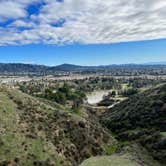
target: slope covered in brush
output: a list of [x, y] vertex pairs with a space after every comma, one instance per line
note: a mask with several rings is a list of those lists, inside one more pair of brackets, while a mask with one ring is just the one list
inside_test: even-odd
[[0, 88], [0, 165], [23, 165], [21, 166], [38, 165], [42, 166], [49, 165], [64, 165], [62, 166], [78, 165], [82, 161], [88, 157], [93, 156], [105, 154], [105, 146], [112, 145], [113, 141], [111, 137], [101, 126], [97, 121], [92, 118], [88, 119], [88, 113], [81, 116], [76, 114], [70, 113], [62, 107], [60, 105], [52, 104], [46, 101], [41, 101], [38, 99], [25, 94], [15, 89], [4, 86]]
[[133, 96], [112, 108], [102, 116], [102, 123], [114, 133], [119, 140], [126, 141], [133, 141], [138, 143], [143, 146], [148, 150], [149, 154], [153, 156], [154, 159], [165, 165], [166, 163], [166, 135], [165, 137], [166, 129], [166, 85], [162, 85], [155, 88], [150, 89], [146, 91]]

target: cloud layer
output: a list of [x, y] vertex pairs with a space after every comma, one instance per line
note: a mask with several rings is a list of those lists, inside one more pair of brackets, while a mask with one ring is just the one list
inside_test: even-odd
[[13, 0], [0, 0], [0, 37], [1, 35], [0, 45], [19, 45], [36, 43], [53, 44], [70, 44], [74, 43], [91, 44], [97, 44], [145, 40], [166, 38], [166, 0], [100, 0]]

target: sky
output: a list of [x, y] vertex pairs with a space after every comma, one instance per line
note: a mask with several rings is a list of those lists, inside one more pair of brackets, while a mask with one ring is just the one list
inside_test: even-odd
[[0, 62], [21, 63], [30, 63], [50, 65], [55, 65], [64, 63], [68, 63], [84, 65], [96, 65], [113, 64], [134, 63], [157, 62], [166, 61], [166, 0], [160, 0], [98, 0], [0, 0]]

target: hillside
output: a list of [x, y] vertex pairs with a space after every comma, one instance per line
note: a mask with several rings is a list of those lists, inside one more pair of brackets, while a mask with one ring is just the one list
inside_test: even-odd
[[0, 159], [0, 165], [19, 165], [23, 166], [36, 165], [41, 166], [52, 165], [73, 166], [77, 165], [87, 158], [91, 156], [102, 155], [106, 154], [105, 147], [111, 147], [115, 142], [111, 135], [104, 130], [101, 126], [96, 119], [88, 118], [88, 114], [79, 115], [71, 113], [66, 110], [61, 106], [57, 104], [45, 101], [32, 97], [21, 92], [15, 89], [4, 86], [0, 86], [0, 91]]
[[119, 141], [126, 141], [132, 143], [136, 143], [145, 148], [152, 157], [157, 161], [164, 165], [166, 164], [166, 85], [162, 85], [137, 94], [132, 96], [128, 99], [115, 106], [105, 113], [102, 118], [102, 122], [107, 128], [111, 130], [111, 131]]
[[98, 157], [94, 157], [90, 159], [88, 159], [81, 164], [80, 166], [103, 166], [101, 165], [108, 166], [141, 166], [141, 165], [134, 161], [127, 159], [126, 156], [119, 156], [113, 155], [110, 157], [106, 156]]
[[36, 74], [41, 72], [41, 73], [45, 72], [48, 68], [47, 66], [41, 65], [26, 64], [18, 63], [0, 63], [0, 73], [4, 74], [7, 73], [15, 74], [22, 73], [36, 73]]
[[[0, 165], [25, 166], [33, 165], [42, 166], [48, 165], [53, 166], [79, 166], [77, 165], [86, 166], [99, 165], [104, 162], [107, 165], [115, 165], [147, 166], [156, 166], [165, 165], [166, 151], [166, 85], [159, 86], [137, 94], [130, 97], [126, 100], [115, 106], [108, 111], [101, 117], [101, 121], [104, 126], [101, 126], [97, 117], [88, 111], [88, 108], [84, 107], [83, 106], [79, 113], [68, 109], [62, 105], [47, 99], [34, 97], [21, 92], [15, 88], [1, 85], [0, 88]], [[111, 132], [107, 131], [106, 126]]]
[[87, 67], [77, 65], [67, 64], [63, 64], [61, 65], [55, 66], [50, 68], [49, 70], [54, 71], [70, 71], [81, 70]]

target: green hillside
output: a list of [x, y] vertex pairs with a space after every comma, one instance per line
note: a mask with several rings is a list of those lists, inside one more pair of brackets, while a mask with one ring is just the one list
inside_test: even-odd
[[97, 166], [103, 164], [113, 166], [143, 166], [158, 166], [166, 164], [166, 85], [159, 86], [137, 94], [130, 97], [126, 100], [115, 106], [106, 112], [104, 114], [101, 118], [102, 125], [101, 125], [98, 117], [90, 111], [88, 113], [88, 107], [83, 106], [79, 108], [79, 112], [73, 111], [65, 106], [56, 103], [55, 101], [42, 98], [33, 97], [20, 91], [13, 87], [5, 86], [0, 85], [0, 165], [4, 166], [8, 165], [15, 166], [77, 166], [81, 163], [81, 166]]
[[97, 121], [92, 118], [89, 121], [87, 113], [82, 116], [69, 112], [62, 107], [55, 104], [50, 104], [50, 102], [44, 101], [43, 102], [38, 99], [25, 94], [15, 89], [4, 86], [1, 86], [0, 91], [0, 165], [19, 165], [23, 166], [40, 165], [40, 166], [53, 165], [71, 166], [77, 165], [87, 158], [91, 156], [102, 155], [106, 154], [105, 150], [105, 146], [110, 146], [114, 143], [114, 139], [105, 131]]
[[166, 129], [166, 85], [162, 85], [155, 88], [152, 88], [142, 93], [135, 95], [124, 101], [112, 108], [104, 114], [102, 118], [102, 122], [107, 128], [111, 130], [111, 131], [119, 141], [128, 141], [131, 143], [136, 143], [145, 148], [148, 152], [155, 160], [160, 162], [161, 164], [166, 165], [166, 139], [165, 135]]
[[88, 159], [81, 164], [80, 166], [103, 166], [101, 165], [106, 166], [141, 166], [141, 165], [134, 161], [130, 160], [127, 158], [124, 157], [126, 156], [119, 156], [114, 155], [110, 156], [105, 156], [99, 157], [95, 157]]

